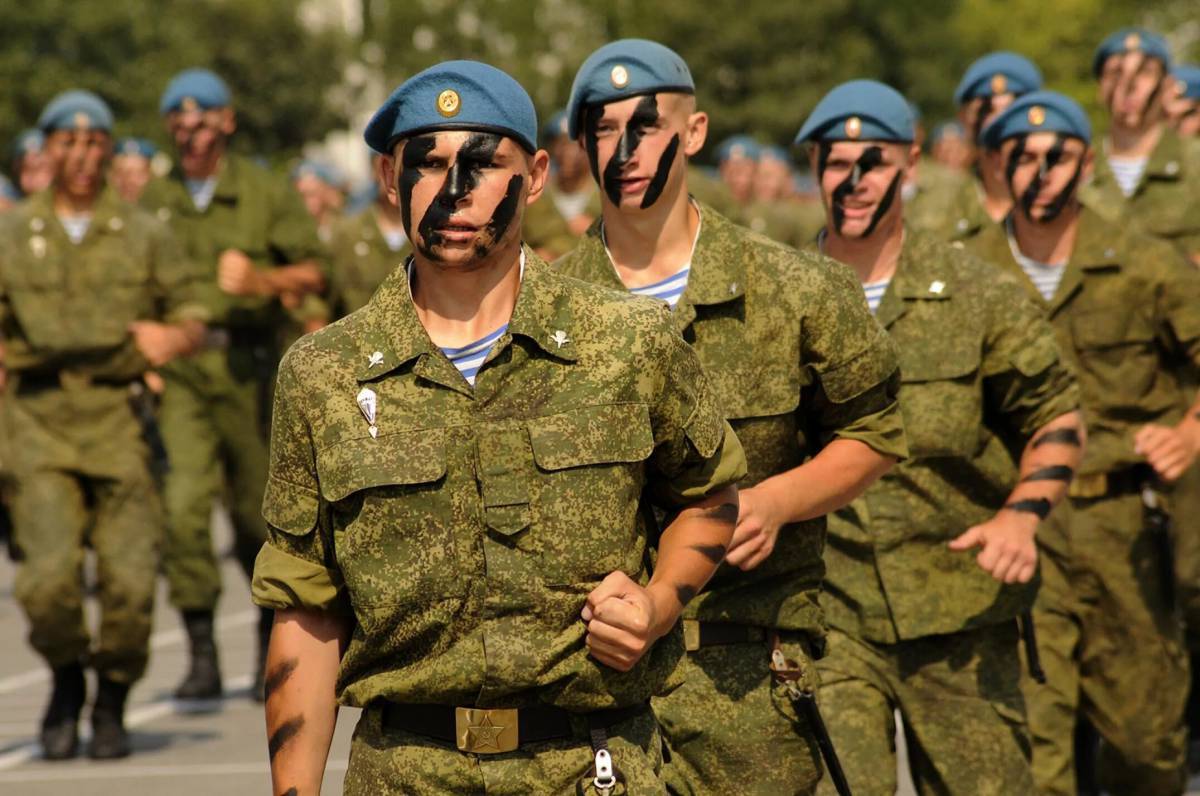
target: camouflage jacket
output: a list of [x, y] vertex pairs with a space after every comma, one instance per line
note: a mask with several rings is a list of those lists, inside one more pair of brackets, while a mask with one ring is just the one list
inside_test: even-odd
[[912, 458], [897, 465], [854, 503], [830, 517], [826, 588], [822, 599], [832, 626], [879, 644], [968, 629], [1011, 619], [1030, 607], [1038, 583], [1006, 586], [978, 567], [975, 551], [951, 552], [946, 544], [972, 526], [993, 517], [1017, 483], [1019, 453], [1040, 426], [1078, 408], [1078, 389], [1062, 359], [1051, 327], [1012, 277], [927, 233], [908, 231], [898, 268], [876, 313], [899, 349], [901, 374], [900, 402]]
[[[701, 227], [686, 288], [671, 318], [697, 352], [729, 420], [743, 444], [749, 468], [743, 487], [795, 468], [835, 438], [859, 440], [887, 456], [904, 457], [906, 450], [896, 395], [898, 389], [895, 348], [869, 314], [861, 289], [847, 267], [818, 255], [798, 252], [736, 225], [701, 204]], [[783, 527], [771, 557], [749, 573], [724, 565], [705, 591], [688, 607], [688, 617], [823, 634], [818, 595], [823, 573], [824, 517]], [[597, 222], [576, 250], [555, 265], [564, 273], [619, 288], [624, 288], [605, 249]]]
[[[569, 252], [576, 244], [579, 236], [572, 232], [567, 220], [561, 213], [555, 203], [555, 196], [559, 190], [550, 179], [537, 202], [527, 207], [523, 227], [524, 242], [546, 259], [555, 259]], [[600, 204], [599, 191], [590, 183], [592, 194], [584, 213], [596, 218], [600, 212]]]
[[1126, 198], [1117, 184], [1107, 159], [1102, 152], [1097, 152], [1092, 180], [1080, 187], [1079, 194], [1081, 200], [1110, 223], [1119, 223], [1128, 218], [1146, 234], [1168, 240], [1196, 265], [1200, 267], [1200, 160], [1195, 149], [1187, 146], [1174, 131], [1166, 128], [1158, 145], [1152, 153], [1144, 173], [1132, 196]]
[[1186, 384], [1196, 384], [1195, 368], [1200, 362], [1200, 276], [1169, 244], [1116, 224], [1085, 208], [1081, 218], [1075, 248], [1052, 302], [1044, 302], [1013, 258], [1003, 224], [967, 244], [972, 251], [1019, 275], [1032, 298], [1047, 312], [1079, 382], [1088, 434], [1087, 449], [1080, 473], [1089, 474], [1120, 470], [1144, 461], [1133, 449], [1133, 434], [1146, 423], [1176, 424], [1194, 398]]
[[[171, 227], [188, 257], [206, 267], [209, 278], [215, 286], [219, 256], [226, 249], [239, 249], [262, 268], [314, 260], [328, 273], [329, 263], [327, 255], [317, 236], [316, 226], [288, 181], [239, 156], [230, 155], [225, 159], [211, 202], [204, 211], [197, 210], [186, 188], [182, 173], [177, 170], [166, 177], [150, 180], [139, 203]], [[286, 317], [277, 298], [236, 297], [214, 290], [213, 323], [236, 327], [272, 327], [283, 323]]]
[[390, 273], [406, 259], [412, 248], [407, 240], [399, 250], [392, 251], [378, 226], [375, 207], [373, 205], [357, 215], [340, 220], [333, 228], [330, 246], [333, 262], [328, 299], [334, 318], [339, 318], [364, 306], [377, 288]]
[[[905, 219], [909, 228], [930, 233], [940, 240], [949, 241], [966, 240], [978, 234], [984, 229], [995, 224], [984, 207], [982, 196], [982, 186], [974, 173], [959, 174], [943, 169], [935, 175], [930, 174], [922, 178], [925, 172], [919, 171], [918, 194], [905, 205]], [[921, 169], [926, 169], [928, 165], [922, 164]]]
[[803, 248], [813, 241], [825, 222], [824, 210], [819, 202], [801, 202], [794, 199], [776, 202], [755, 201], [749, 204], [741, 211], [741, 221], [746, 227], [775, 241], [797, 248]]
[[[586, 595], [616, 569], [644, 582], [653, 535], [644, 522], [643, 497], [670, 513], [742, 478], [746, 462], [695, 357], [657, 304], [561, 277], [528, 250], [524, 277], [510, 324], [479, 372], [473, 389], [430, 339], [417, 317], [404, 269], [395, 269], [364, 309], [300, 340], [281, 362], [274, 411], [269, 479], [263, 506], [270, 533], [256, 563], [252, 596], [261, 607], [351, 611], [355, 628], [339, 672], [338, 693], [343, 703], [362, 706], [375, 699], [484, 707], [548, 703], [577, 712], [636, 704], [661, 691], [683, 653], [679, 631], [660, 640], [629, 674], [619, 674], [588, 657], [580, 614]], [[368, 413], [364, 389], [374, 394]]]

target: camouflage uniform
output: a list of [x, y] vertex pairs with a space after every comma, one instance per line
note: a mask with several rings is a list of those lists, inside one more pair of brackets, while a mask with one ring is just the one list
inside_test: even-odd
[[400, 249], [393, 251], [381, 231], [376, 216], [378, 210], [373, 206], [354, 216], [342, 220], [334, 226], [330, 248], [333, 262], [328, 298], [335, 320], [364, 306], [377, 288], [390, 273], [405, 260], [411, 251], [411, 243], [406, 241]]
[[[1133, 434], [1147, 422], [1174, 426], [1182, 417], [1192, 398], [1182, 384], [1181, 366], [1192, 369], [1200, 360], [1200, 277], [1167, 245], [1110, 222], [1085, 207], [1074, 251], [1053, 301], [1043, 302], [1080, 384], [1089, 437], [1085, 457], [1068, 496], [1039, 531], [1043, 584], [1034, 611], [1047, 684], [1025, 683], [1034, 748], [1034, 773], [1039, 792], [1075, 794], [1072, 736], [1078, 713], [1084, 714], [1107, 742], [1101, 751], [1101, 783], [1112, 793], [1180, 793], [1183, 787], [1184, 737], [1182, 714], [1189, 681], [1179, 607], [1171, 596], [1169, 545], [1163, 535], [1147, 525], [1141, 493], [1144, 484], [1164, 493], [1133, 449]], [[1003, 228], [998, 226], [969, 244], [976, 252], [1017, 272]]]
[[163, 563], [173, 605], [184, 610], [213, 610], [220, 591], [220, 576], [211, 542], [210, 521], [213, 500], [227, 484], [238, 560], [249, 575], [266, 533], [258, 510], [266, 478], [265, 403], [277, 355], [274, 335], [285, 317], [278, 300], [215, 293], [218, 255], [227, 248], [240, 249], [260, 267], [311, 260], [325, 261], [313, 224], [289, 183], [241, 157], [228, 156], [209, 207], [198, 211], [178, 172], [148, 184], [140, 203], [172, 228], [189, 257], [205, 268], [216, 296], [208, 347], [187, 361], [177, 361], [162, 370], [167, 389], [161, 406], [160, 425], [170, 464], [164, 492], [169, 523]]
[[[749, 468], [743, 487], [795, 468], [835, 438], [859, 440], [885, 455], [900, 457], [907, 453], [895, 395], [898, 386], [894, 347], [868, 313], [862, 293], [848, 269], [832, 260], [792, 250], [740, 227], [701, 204], [701, 227], [687, 286], [671, 318], [698, 353], [729, 420], [745, 447]], [[825, 521], [820, 518], [782, 527], [773, 554], [752, 572], [725, 566], [685, 613], [685, 627], [699, 637], [712, 629], [742, 638], [700, 647], [690, 640], [682, 687], [654, 702], [672, 754], [667, 777], [669, 786], [678, 793], [752, 793], [811, 792], [822, 772], [812, 730], [799, 720], [785, 692], [774, 686], [768, 670], [772, 637], [779, 634], [785, 654], [801, 664], [813, 685], [812, 662], [822, 646], [824, 626], [818, 603]], [[574, 252], [555, 265], [564, 273], [615, 287], [623, 287], [602, 243], [597, 223]]]
[[[364, 309], [300, 341], [281, 363], [272, 436], [272, 464], [263, 506], [270, 533], [256, 564], [253, 592], [259, 606], [350, 612], [355, 630], [341, 664], [337, 690], [341, 703], [367, 708], [354, 735], [346, 793], [571, 793], [592, 761], [582, 717], [574, 739], [500, 754], [465, 754], [444, 744], [383, 728], [380, 713], [387, 703], [516, 708], [547, 704], [576, 714], [643, 705], [666, 686], [684, 651], [678, 631], [664, 638], [626, 675], [588, 658], [579, 614], [586, 595], [616, 569], [644, 583], [652, 532], [638, 507], [644, 496], [668, 512], [709, 495], [743, 477], [746, 462], [693, 355], [657, 305], [562, 278], [528, 250], [523, 281], [511, 321], [471, 387], [431, 341], [416, 316], [404, 269], [395, 270]], [[659, 793], [660, 742], [647, 709], [609, 729], [615, 764], [629, 780], [629, 793]], [[356, 399], [364, 386], [376, 392], [377, 439], [372, 437]]]
[[17, 210], [0, 235], [0, 328], [5, 341], [8, 382], [3, 403], [10, 448], [21, 453], [10, 462], [15, 479], [12, 506], [17, 545], [23, 555], [14, 590], [29, 619], [31, 644], [54, 669], [87, 659], [92, 643], [84, 619], [82, 569], [85, 545], [96, 551], [101, 612], [99, 636], [89, 653], [100, 678], [128, 685], [141, 677], [146, 666], [159, 550], [164, 518], [148, 465], [148, 451], [130, 403], [130, 386], [150, 367], [133, 343], [127, 326], [135, 320], [204, 320], [207, 311], [195, 301], [198, 276], [164, 226], [107, 190], [99, 197], [87, 235], [73, 245], [55, 215], [50, 191], [33, 196]]
[[[970, 239], [995, 223], [988, 214], [983, 203], [983, 188], [978, 178], [973, 174], [956, 175], [952, 175], [939, 180], [935, 186], [921, 186], [917, 195], [905, 206], [905, 219], [910, 228], [930, 233], [941, 240], [953, 242]], [[921, 164], [921, 170], [927, 169], [927, 164]]]
[[[550, 179], [543, 193], [535, 203], [526, 207], [523, 225], [523, 237], [525, 242], [542, 256], [549, 260], [555, 259], [569, 252], [577, 243], [579, 236], [573, 233], [568, 225], [568, 221], [559, 211], [554, 201], [554, 197], [558, 190]], [[592, 195], [584, 212], [594, 217], [598, 217], [600, 212], [599, 192], [590, 181], [587, 186], [592, 189]]]
[[786, 200], [777, 202], [754, 202], [745, 207], [741, 214], [741, 222], [750, 229], [771, 239], [795, 248], [803, 248], [813, 241], [824, 224], [824, 210], [820, 202], [801, 202], [793, 200]]
[[1018, 795], [1032, 790], [1016, 618], [1031, 607], [1038, 583], [1005, 585], [977, 566], [976, 551], [950, 551], [948, 542], [995, 515], [1018, 482], [1018, 463], [1014, 457], [1041, 425], [1078, 408], [1078, 390], [1060, 357], [1053, 331], [1040, 310], [1009, 275], [923, 233], [908, 230], [898, 267], [875, 316], [899, 347], [901, 377], [900, 402], [912, 458], [895, 466], [851, 505], [830, 516], [823, 604], [831, 629], [829, 655], [820, 661], [821, 695], [835, 744], [855, 794], [894, 794], [896, 789], [893, 710], [902, 714], [912, 774], [919, 792]]

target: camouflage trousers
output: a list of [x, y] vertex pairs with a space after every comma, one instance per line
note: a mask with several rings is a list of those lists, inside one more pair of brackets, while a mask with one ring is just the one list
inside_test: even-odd
[[252, 574], [254, 559], [267, 534], [261, 511], [268, 463], [267, 448], [261, 425], [265, 389], [248, 364], [239, 370], [231, 365], [239, 353], [237, 348], [227, 351], [211, 350], [174, 364], [163, 373], [167, 385], [161, 403], [159, 423], [170, 466], [164, 486], [169, 529], [164, 550], [163, 564], [172, 604], [182, 610], [212, 610], [216, 605], [221, 589], [220, 575], [211, 535], [211, 515], [214, 498], [227, 498], [235, 535], [235, 555], [248, 577]]
[[[575, 739], [524, 745], [514, 752], [498, 754], [469, 754], [423, 736], [383, 727], [379, 708], [365, 709], [354, 731], [344, 787], [345, 796], [383, 796], [388, 793], [409, 796], [441, 796], [445, 794], [533, 796], [539, 794], [562, 796], [596, 796], [588, 771], [595, 761], [585, 720], [580, 720]], [[661, 778], [662, 741], [650, 710], [608, 728], [608, 746], [615, 767], [623, 781], [613, 795], [634, 796], [666, 794]]]
[[[918, 793], [1013, 796], [1031, 793], [1030, 750], [1020, 686], [1022, 669], [1016, 621], [992, 626], [888, 644], [870, 643], [833, 629], [829, 635], [827, 656], [819, 661], [823, 713], [847, 778], [856, 796], [893, 796], [898, 787], [894, 713], [898, 710], [902, 717], [910, 770]], [[826, 781], [818, 792], [833, 795], [833, 787]]]
[[[708, 646], [688, 653], [683, 661], [683, 683], [667, 696], [652, 700], [670, 753], [664, 777], [672, 794], [762, 794], [812, 794], [823, 772], [813, 732], [797, 714], [785, 690], [775, 685], [769, 670], [770, 648], [762, 642]], [[815, 686], [813, 663], [800, 634], [784, 633], [780, 644], [785, 655], [808, 670], [808, 677]]]
[[1184, 785], [1185, 732], [1182, 719], [1189, 682], [1180, 611], [1173, 597], [1165, 541], [1144, 528], [1142, 500], [1137, 493], [1091, 500], [1069, 498], [1054, 511], [1041, 530], [1043, 584], [1034, 611], [1040, 655], [1049, 682], [1042, 686], [1027, 681], [1025, 689], [1034, 748], [1034, 775], [1040, 793], [1075, 795], [1073, 734], [1078, 714], [1085, 715], [1101, 736], [1098, 782], [1109, 793], [1180, 794]]

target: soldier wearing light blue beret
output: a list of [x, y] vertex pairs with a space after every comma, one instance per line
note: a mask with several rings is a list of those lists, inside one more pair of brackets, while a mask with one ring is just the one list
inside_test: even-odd
[[117, 141], [114, 150], [114, 154], [109, 172], [109, 179], [117, 193], [127, 202], [136, 203], [152, 175], [151, 160], [158, 151], [156, 146], [146, 138], [127, 137]]
[[1185, 139], [1200, 139], [1200, 65], [1178, 65], [1171, 70], [1171, 76], [1175, 82], [1174, 89], [1167, 101], [1167, 111], [1176, 132]]
[[974, 140], [991, 119], [1015, 99], [1023, 94], [1040, 89], [1043, 83], [1041, 72], [1030, 60], [1014, 52], [1001, 51], [987, 54], [973, 62], [966, 70], [954, 93], [954, 102], [960, 109], [960, 120]]
[[40, 129], [32, 128], [21, 132], [14, 141], [10, 150], [10, 171], [16, 189], [22, 197], [36, 193], [48, 187], [53, 179], [53, 167], [49, 158], [44, 151], [45, 135]]

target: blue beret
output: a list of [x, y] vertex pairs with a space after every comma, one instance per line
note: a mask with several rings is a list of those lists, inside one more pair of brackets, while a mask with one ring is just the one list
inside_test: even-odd
[[795, 145], [810, 141], [867, 140], [899, 142], [912, 142], [915, 138], [915, 124], [910, 106], [905, 97], [891, 87], [873, 80], [853, 80], [837, 86], [823, 97], [804, 123], [795, 139]]
[[565, 110], [559, 110], [552, 115], [542, 126], [541, 134], [543, 143], [546, 143], [559, 137], [567, 135], [567, 119]]
[[1159, 59], [1168, 69], [1171, 64], [1170, 55], [1165, 38], [1141, 28], [1123, 28], [1105, 38], [1095, 52], [1093, 63], [1093, 76], [1099, 76], [1107, 59], [1112, 56], [1132, 51], [1142, 51], [1146, 56]]
[[523, 87], [505, 72], [482, 62], [459, 60], [440, 63], [411, 77], [397, 88], [371, 118], [364, 132], [364, 140], [375, 151], [388, 155], [397, 140], [432, 131], [445, 130], [473, 130], [499, 133], [512, 138], [530, 153], [535, 152], [538, 127], [536, 112], [531, 99]]
[[932, 143], [936, 143], [946, 137], [965, 138], [965, 133], [962, 126], [959, 122], [951, 120], [938, 124], [933, 130], [930, 137]]
[[974, 99], [1009, 93], [1019, 95], [1038, 90], [1043, 87], [1043, 77], [1036, 65], [1023, 56], [1012, 52], [999, 51], [987, 54], [976, 60], [967, 68], [954, 93], [954, 104], [961, 105]]
[[156, 154], [157, 149], [153, 143], [144, 138], [127, 137], [118, 140], [115, 146], [114, 154], [120, 156], [139, 156], [148, 159], [152, 158]]
[[111, 133], [114, 120], [110, 108], [102, 99], [92, 92], [83, 90], [71, 90], [59, 94], [50, 101], [40, 115], [37, 125], [40, 130], [47, 133], [59, 130], [96, 129]]
[[792, 162], [791, 154], [785, 148], [777, 146], [772, 145], [761, 148], [759, 160], [773, 160], [785, 163], [790, 165]]
[[581, 112], [588, 106], [613, 102], [635, 96], [661, 92], [694, 94], [695, 84], [686, 62], [674, 51], [659, 43], [643, 39], [622, 39], [602, 46], [588, 57], [578, 71], [574, 80], [566, 110], [568, 117], [568, 136], [572, 139], [578, 138]]
[[23, 131], [17, 136], [12, 145], [10, 152], [11, 160], [16, 161], [33, 152], [40, 152], [45, 146], [45, 135], [40, 129], [32, 128]]
[[291, 180], [295, 181], [306, 176], [311, 176], [332, 187], [340, 189], [344, 186], [344, 181], [337, 169], [328, 164], [313, 160], [302, 160], [291, 172]]
[[0, 175], [0, 198], [13, 202], [19, 201], [22, 197], [21, 193], [17, 189], [9, 179], [3, 175]]
[[718, 162], [722, 163], [732, 158], [743, 158], [757, 161], [761, 154], [761, 145], [751, 137], [746, 135], [734, 135], [723, 140], [719, 145], [716, 152]]
[[1200, 66], [1192, 65], [1180, 65], [1171, 70], [1171, 76], [1182, 85], [1182, 93], [1178, 96], [1190, 99], [1200, 99]]
[[181, 71], [171, 80], [160, 99], [159, 112], [163, 115], [174, 111], [191, 109], [183, 106], [193, 104], [200, 109], [222, 108], [231, 105], [231, 94], [227, 85], [222, 79], [210, 70], [198, 68]]
[[981, 140], [986, 147], [994, 150], [1006, 139], [1020, 135], [1039, 132], [1053, 132], [1081, 139], [1088, 145], [1091, 141], [1091, 125], [1082, 107], [1073, 99], [1057, 92], [1043, 90], [1023, 95], [992, 121], [981, 133]]

